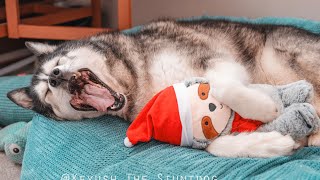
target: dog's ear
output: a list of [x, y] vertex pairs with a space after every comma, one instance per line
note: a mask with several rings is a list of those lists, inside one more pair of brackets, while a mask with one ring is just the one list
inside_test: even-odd
[[52, 52], [58, 47], [54, 45], [45, 44], [47, 43], [33, 42], [28, 41], [26, 42], [25, 43], [26, 47], [33, 53], [37, 56], [39, 56], [43, 54], [47, 54]]
[[24, 108], [28, 109], [32, 109], [33, 107], [33, 103], [32, 99], [29, 94], [29, 87], [23, 87], [25, 88], [21, 88], [10, 91], [7, 95], [8, 98], [16, 104]]

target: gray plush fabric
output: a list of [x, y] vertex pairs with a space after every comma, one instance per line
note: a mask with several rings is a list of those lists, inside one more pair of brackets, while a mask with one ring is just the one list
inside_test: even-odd
[[297, 81], [297, 82], [286, 85], [281, 86], [277, 86], [278, 91], [283, 103], [284, 107], [287, 107], [295, 103], [311, 103], [312, 100], [314, 96], [314, 93], [312, 84], [311, 84], [306, 81], [302, 80], [301, 81]]
[[206, 78], [198, 77], [195, 77], [191, 78], [187, 80], [184, 81], [184, 83], [186, 86], [187, 87], [188, 87], [194, 84], [203, 83], [209, 83], [209, 82]]
[[293, 139], [298, 140], [302, 139], [309, 135], [316, 129], [319, 127], [319, 119], [315, 110], [311, 104], [307, 103], [296, 103], [291, 105], [286, 108], [285, 109], [281, 116], [280, 116], [276, 119], [275, 120], [260, 127], [257, 131], [264, 132], [268, 132], [276, 130], [277, 131], [284, 135], [288, 134], [292, 136]]
[[208, 140], [204, 140], [193, 138], [193, 141], [192, 148], [199, 149], [205, 149], [210, 143], [210, 141]]
[[313, 88], [311, 84], [305, 81], [297, 81], [297, 82], [282, 86], [258, 85], [252, 85], [252, 87], [260, 89], [263, 91], [268, 93], [275, 101], [281, 109], [281, 114], [278, 118], [271, 122], [263, 125], [256, 131], [264, 132], [277, 131], [285, 135], [289, 134], [293, 139], [298, 140], [304, 138], [314, 132], [318, 130], [320, 122], [319, 118], [314, 107], [310, 104], [314, 95], [313, 92]]
[[232, 128], [232, 124], [235, 117], [235, 112], [233, 111], [231, 111], [231, 114], [228, 122], [225, 129], [220, 133], [220, 136], [226, 135], [231, 133], [230, 132]]

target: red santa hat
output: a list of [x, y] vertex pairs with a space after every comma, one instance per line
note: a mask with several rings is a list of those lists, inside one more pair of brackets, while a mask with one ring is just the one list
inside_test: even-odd
[[131, 147], [139, 142], [147, 142], [151, 140], [151, 138], [164, 142], [175, 145], [188, 146], [192, 146], [193, 139], [191, 105], [189, 97], [187, 93], [187, 88], [184, 83], [179, 83], [169, 87], [163, 90], [157, 94], [150, 100], [130, 126], [127, 131], [127, 136], [124, 141], [125, 146]]

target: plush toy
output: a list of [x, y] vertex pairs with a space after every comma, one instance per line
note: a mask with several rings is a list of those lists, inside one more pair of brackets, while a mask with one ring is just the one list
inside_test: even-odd
[[20, 164], [22, 163], [25, 147], [27, 138], [27, 134], [32, 121], [31, 121], [27, 123], [25, 122], [19, 122], [9, 125], [4, 128], [0, 130], [0, 151], [4, 151], [5, 153], [10, 159], [12, 161], [15, 163]]
[[245, 119], [224, 104], [216, 100], [212, 93], [215, 87], [209, 83], [206, 79], [196, 78], [191, 80], [171, 86], [163, 90], [153, 97], [146, 105], [127, 130], [127, 136], [124, 141], [125, 146], [131, 147], [139, 142], [148, 142], [152, 137], [156, 140], [175, 145], [187, 146], [200, 149], [206, 148], [216, 137], [228, 134], [234, 133], [258, 131], [264, 132], [277, 131], [285, 135], [289, 134], [294, 140], [298, 141], [306, 137], [318, 129], [320, 121], [314, 108], [311, 103], [313, 96], [313, 86], [305, 81], [300, 81], [286, 85], [280, 86], [274, 86], [262, 84], [253, 84], [248, 87], [257, 89], [269, 95], [277, 104], [279, 108], [280, 114], [277, 118], [268, 123], [264, 124], [258, 120]]

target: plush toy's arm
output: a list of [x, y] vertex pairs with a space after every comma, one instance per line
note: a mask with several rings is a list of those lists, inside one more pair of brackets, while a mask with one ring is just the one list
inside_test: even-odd
[[276, 86], [277, 89], [281, 95], [281, 99], [285, 107], [292, 105], [290, 104], [299, 103], [312, 103], [314, 96], [314, 90], [312, 84], [311, 84], [304, 80], [302, 80], [292, 83], [286, 85]]
[[243, 117], [248, 119], [252, 119], [259, 120], [263, 122], [269, 122], [275, 119], [279, 115], [276, 103], [272, 100], [270, 96], [258, 90], [247, 87], [248, 81], [246, 70], [241, 66], [231, 62], [229, 63], [222, 63], [218, 64], [214, 71], [209, 71], [205, 76], [209, 81], [212, 87], [213, 96], [219, 101], [228, 106]]
[[192, 148], [199, 149], [205, 149], [207, 146], [208, 148], [208, 146], [210, 142], [207, 140], [198, 140], [194, 138], [193, 141]]
[[265, 132], [276, 131], [281, 133], [285, 135], [285, 134], [289, 134], [294, 140], [300, 140], [307, 137], [308, 136], [312, 133], [318, 131], [320, 123], [320, 119], [317, 115], [316, 111], [312, 105], [308, 103], [298, 103], [288, 106], [290, 107], [285, 108], [283, 113], [277, 118], [273, 121], [269, 123], [262, 125], [257, 131], [261, 132]]
[[241, 133], [238, 135], [229, 135], [221, 136], [215, 139], [206, 149], [206, 151], [212, 154], [217, 156], [230, 157], [273, 157], [277, 156], [290, 155], [294, 150], [297, 146], [294, 141], [290, 136], [284, 136], [277, 132], [269, 132], [265, 133], [259, 132], [256, 132], [248, 134], [246, 133]]

